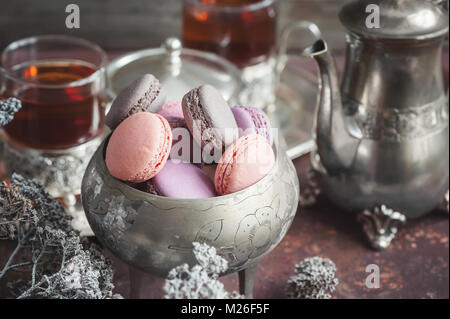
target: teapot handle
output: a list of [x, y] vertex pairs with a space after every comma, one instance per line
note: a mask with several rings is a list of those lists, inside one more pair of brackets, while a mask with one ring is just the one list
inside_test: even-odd
[[[320, 30], [317, 25], [311, 22], [307, 21], [297, 21], [288, 24], [281, 32], [280, 41], [277, 54], [275, 69], [274, 90], [279, 85], [280, 81], [281, 74], [285, 68], [288, 60], [287, 52], [288, 50], [288, 41], [293, 31], [299, 30], [302, 31], [308, 31], [312, 34], [313, 38], [313, 43], [318, 40], [322, 39], [322, 34]], [[308, 44], [305, 48], [310, 46]]]
[[[275, 59], [274, 74], [272, 86], [272, 93], [266, 107], [266, 111], [270, 112], [274, 112], [275, 108], [276, 92], [281, 80], [281, 75], [285, 68], [288, 60], [288, 52], [289, 48], [288, 43], [293, 31], [306, 31], [312, 35], [313, 39], [313, 43], [318, 40], [322, 39], [322, 34], [318, 26], [311, 22], [302, 20], [290, 23], [284, 27], [281, 33], [280, 39], [277, 50]], [[311, 45], [307, 45], [303, 48], [309, 47]]]
[[255, 98], [254, 91], [261, 91], [262, 87], [266, 93], [263, 97], [258, 93], [257, 99], [264, 99], [264, 105], [259, 106], [271, 114], [275, 109], [276, 91], [279, 84], [281, 75], [287, 63], [288, 41], [293, 31], [296, 30], [308, 31], [314, 36], [314, 42], [322, 38], [320, 30], [314, 23], [306, 21], [297, 21], [288, 24], [281, 32], [281, 36], [275, 51], [274, 57], [269, 59], [262, 67], [258, 65], [245, 68], [241, 70], [241, 79], [242, 87], [236, 99], [239, 104], [243, 105], [247, 104]]

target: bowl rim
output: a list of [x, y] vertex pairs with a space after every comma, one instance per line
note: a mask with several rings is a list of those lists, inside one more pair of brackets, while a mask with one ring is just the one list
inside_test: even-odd
[[188, 203], [202, 201], [202, 202], [209, 201], [215, 201], [220, 200], [225, 201], [234, 198], [239, 195], [241, 195], [253, 188], [257, 188], [260, 184], [264, 183], [268, 179], [273, 177], [278, 171], [280, 163], [280, 154], [285, 150], [280, 150], [280, 144], [275, 140], [272, 146], [275, 157], [275, 164], [268, 174], [256, 183], [242, 190], [230, 194], [204, 198], [175, 198], [156, 195], [139, 190], [128, 185], [123, 181], [112, 176], [106, 166], [104, 156], [107, 144], [112, 133], [112, 131], [102, 142], [96, 151], [93, 156], [94, 166], [96, 161], [100, 165], [99, 169], [106, 174], [111, 183], [118, 188], [124, 188], [138, 197], [142, 200], [151, 201], [155, 199], [169, 201], [176, 203], [183, 202], [183, 203], [190, 202]]

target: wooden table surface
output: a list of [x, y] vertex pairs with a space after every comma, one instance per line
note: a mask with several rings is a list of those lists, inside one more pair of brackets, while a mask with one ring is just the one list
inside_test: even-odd
[[[284, 298], [288, 278], [294, 274], [294, 265], [307, 257], [318, 256], [329, 258], [335, 262], [338, 270], [337, 274], [340, 282], [334, 294], [334, 298], [449, 298], [449, 219], [448, 214], [436, 211], [422, 218], [410, 221], [401, 229], [389, 249], [379, 252], [372, 250], [368, 244], [360, 224], [356, 221], [356, 217], [333, 206], [321, 196], [317, 204], [309, 208], [300, 208], [288, 233], [278, 247], [262, 259], [255, 282], [255, 298]], [[116, 289], [126, 298], [129, 294], [129, 272], [126, 264], [109, 255], [114, 262]], [[145, 278], [145, 288], [142, 294], [143, 298], [159, 298], [163, 296], [162, 286], [165, 281], [147, 274]], [[365, 270], [368, 264], [377, 264], [380, 270], [381, 286], [377, 289], [366, 288], [365, 281], [368, 274]], [[309, 157], [305, 156], [294, 161], [302, 185], [305, 180], [305, 175], [309, 168]], [[1, 266], [14, 247], [14, 242], [0, 242], [0, 264]], [[220, 279], [228, 290], [238, 290], [238, 282], [236, 273]], [[6, 297], [5, 283], [13, 278], [9, 276], [0, 283], [0, 298]], [[446, 78], [448, 82], [448, 55], [446, 55]]]

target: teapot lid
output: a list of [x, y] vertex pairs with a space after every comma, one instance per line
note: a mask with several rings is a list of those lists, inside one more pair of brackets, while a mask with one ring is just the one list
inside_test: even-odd
[[[356, 33], [369, 38], [400, 39], [413, 39], [420, 40], [442, 36], [448, 32], [449, 26], [449, 16], [442, 6], [435, 4], [430, 0], [361, 0], [352, 2], [344, 6], [339, 15], [342, 24], [352, 32]], [[373, 13], [379, 11], [379, 27], [370, 23], [377, 21], [372, 19]]]

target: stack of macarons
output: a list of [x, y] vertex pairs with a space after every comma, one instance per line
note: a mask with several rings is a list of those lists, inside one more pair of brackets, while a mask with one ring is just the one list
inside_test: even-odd
[[244, 189], [256, 183], [269, 173], [275, 163], [275, 156], [272, 148], [273, 138], [270, 123], [265, 113], [257, 108], [239, 106], [231, 108], [216, 89], [209, 85], [203, 85], [188, 92], [181, 101], [165, 101], [165, 92], [159, 81], [152, 75], [146, 74], [133, 82], [115, 98], [106, 117], [106, 123], [113, 131], [106, 146], [105, 163], [111, 175], [142, 191], [161, 196], [176, 198], [204, 198], [233, 193]]

